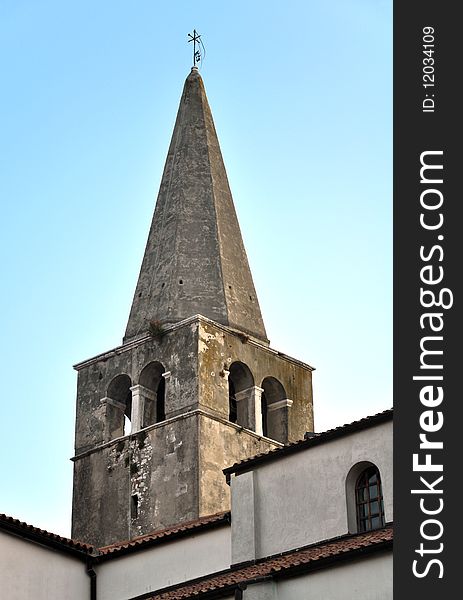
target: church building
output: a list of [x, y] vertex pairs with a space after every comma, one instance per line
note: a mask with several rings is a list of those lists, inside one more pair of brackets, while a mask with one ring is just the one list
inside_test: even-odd
[[193, 67], [185, 82], [144, 255], [122, 344], [74, 366], [78, 373], [72, 521], [72, 539], [66, 539], [0, 514], [0, 584], [6, 599], [115, 600], [218, 598], [253, 600], [331, 599], [383, 600], [392, 597], [392, 410], [386, 411], [320, 434], [313, 431], [312, 367], [270, 347], [251, 274], [204, 85], [197, 68]]

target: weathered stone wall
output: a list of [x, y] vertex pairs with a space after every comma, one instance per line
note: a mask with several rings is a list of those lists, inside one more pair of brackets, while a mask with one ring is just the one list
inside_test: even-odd
[[105, 407], [101, 400], [106, 397], [110, 383], [118, 375], [125, 374], [130, 377], [132, 386], [138, 384], [141, 372], [145, 366], [154, 361], [159, 361], [171, 375], [166, 384], [166, 419], [181, 414], [196, 407], [198, 391], [197, 374], [197, 334], [198, 324], [193, 322], [186, 326], [168, 332], [159, 340], [151, 338], [136, 346], [129, 346], [128, 350], [123, 347], [88, 362], [87, 366], [79, 367], [78, 382], [75, 449], [77, 454], [95, 447], [108, 440], [104, 440], [105, 418]]
[[126, 330], [125, 341], [133, 339], [147, 330], [149, 320], [155, 319], [172, 324], [199, 313], [225, 325], [233, 325], [267, 342], [267, 337], [237, 219], [217, 136], [202, 80], [195, 67], [186, 80], [168, 153], [150, 232]]
[[223, 469], [245, 458], [268, 451], [281, 445], [253, 434], [236, 425], [202, 415], [199, 422], [199, 516], [205, 516], [223, 510], [230, 510], [230, 489], [222, 472]]
[[[170, 420], [112, 442], [75, 459], [72, 537], [100, 546], [131, 538], [184, 521], [192, 520], [198, 517], [198, 414], [190, 414]], [[133, 496], [137, 496], [137, 505], [135, 510]]]
[[[271, 414], [282, 422], [280, 440], [284, 442], [301, 439], [306, 431], [313, 429], [312, 408], [311, 368], [227, 328], [200, 317], [194, 317], [167, 329], [161, 339], [145, 337], [78, 365], [78, 384], [73, 514], [73, 536], [91, 543], [102, 545], [129, 538], [204, 515], [230, 509], [229, 491], [221, 470], [242, 459], [279, 446], [253, 428], [228, 422], [229, 404], [228, 369], [236, 360], [248, 366], [254, 386], [260, 386], [265, 378], [272, 377], [279, 381], [292, 405]], [[130, 400], [130, 387], [141, 385], [140, 376], [144, 368], [154, 361], [159, 362], [170, 375], [166, 378], [165, 409], [166, 420], [126, 436], [112, 422], [115, 410], [122, 414], [120, 406], [112, 404], [110, 385], [115, 377], [123, 376]]]
[[201, 320], [199, 328], [199, 362], [198, 366], [199, 384], [199, 406], [228, 419], [229, 408], [228, 381], [225, 373], [236, 360], [243, 363], [251, 370], [255, 386], [261, 387], [265, 378], [272, 377], [278, 380], [286, 390], [286, 397], [294, 402], [289, 410], [288, 439], [283, 441], [291, 442], [302, 439], [306, 431], [313, 431], [312, 369], [304, 364], [263, 345], [255, 343], [246, 336], [221, 328], [206, 320]]

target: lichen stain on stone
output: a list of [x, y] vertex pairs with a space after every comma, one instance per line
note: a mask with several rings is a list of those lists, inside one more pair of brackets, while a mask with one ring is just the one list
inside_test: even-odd
[[183, 484], [179, 484], [175, 493], [175, 496], [178, 497], [188, 492], [188, 485], [185, 483], [181, 483]]
[[176, 353], [172, 353], [170, 357], [170, 364], [171, 368], [173, 368], [178, 367], [178, 366], [180, 363], [180, 356]]
[[202, 354], [206, 353], [209, 349], [208, 343], [209, 341], [213, 336], [209, 336], [208, 338], [206, 335], [206, 338], [202, 337], [199, 338], [198, 349], [199, 349], [199, 353]]
[[219, 330], [212, 333], [208, 331], [206, 326], [201, 328], [199, 338], [199, 353], [202, 354], [208, 351], [212, 346], [211, 342], [214, 342], [220, 346], [224, 346], [224, 337]]
[[99, 404], [101, 405], [97, 407], [97, 408], [93, 413], [97, 420], [104, 422], [105, 417], [106, 413], [106, 405], [102, 403]]

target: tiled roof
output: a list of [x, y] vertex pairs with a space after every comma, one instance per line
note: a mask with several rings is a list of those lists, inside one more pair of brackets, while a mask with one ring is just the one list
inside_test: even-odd
[[202, 530], [230, 523], [230, 512], [223, 512], [203, 517], [196, 520], [186, 522], [161, 530], [152, 533], [137, 537], [131, 540], [120, 542], [114, 544], [99, 548], [100, 558], [110, 556], [123, 554], [129, 551], [177, 538], [187, 534], [198, 532]]
[[256, 464], [273, 460], [317, 445], [370, 427], [387, 421], [393, 418], [393, 408], [381, 412], [361, 419], [320, 433], [314, 433], [306, 439], [289, 444], [281, 448], [277, 448], [240, 461], [229, 467], [222, 470], [229, 480], [230, 474], [246, 470]]
[[211, 576], [188, 582], [150, 594], [142, 596], [147, 600], [182, 600], [190, 598], [200, 598], [204, 595], [211, 597], [216, 593], [232, 594], [234, 589], [241, 584], [242, 590], [244, 585], [270, 577], [278, 577], [295, 575], [313, 568], [321, 568], [324, 563], [346, 559], [353, 558], [360, 554], [377, 550], [384, 550], [392, 548], [393, 532], [391, 525], [384, 528], [365, 533], [344, 536], [273, 557], [262, 559], [250, 565], [233, 567], [227, 571]]
[[230, 523], [230, 512], [222, 512], [183, 523], [126, 541], [120, 542], [97, 549], [90, 545], [79, 541], [63, 537], [0, 513], [0, 530], [4, 530], [30, 540], [59, 550], [66, 551], [99, 561], [152, 545], [175, 539], [184, 536]]
[[58, 548], [62, 550], [68, 550], [74, 553], [83, 553], [86, 555], [90, 554], [93, 550], [92, 546], [79, 541], [63, 537], [39, 528], [35, 527], [24, 522], [4, 514], [0, 514], [0, 529], [20, 536], [53, 548]]

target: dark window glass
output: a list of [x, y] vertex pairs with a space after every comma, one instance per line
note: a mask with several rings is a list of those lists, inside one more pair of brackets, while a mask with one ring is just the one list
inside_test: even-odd
[[376, 467], [370, 467], [363, 471], [357, 480], [356, 488], [357, 523], [359, 532], [363, 532], [378, 528], [383, 527], [385, 523], [381, 484], [379, 472]]
[[368, 500], [368, 498], [367, 493], [365, 488], [362, 488], [357, 490], [357, 501], [359, 502], [363, 502]]
[[375, 482], [375, 484], [374, 485], [370, 485], [369, 488], [370, 499], [377, 498], [378, 498], [379, 492], [378, 487]]

